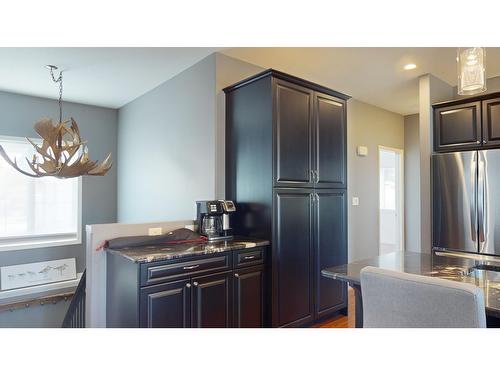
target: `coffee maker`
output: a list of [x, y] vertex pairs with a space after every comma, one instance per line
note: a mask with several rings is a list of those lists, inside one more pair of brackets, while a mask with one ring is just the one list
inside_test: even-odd
[[210, 201], [196, 201], [197, 209], [197, 218], [198, 232], [202, 235], [207, 237], [209, 241], [225, 240], [229, 240], [233, 238], [232, 231], [230, 224], [230, 214], [236, 211], [235, 205], [232, 201], [224, 200], [214, 200]]

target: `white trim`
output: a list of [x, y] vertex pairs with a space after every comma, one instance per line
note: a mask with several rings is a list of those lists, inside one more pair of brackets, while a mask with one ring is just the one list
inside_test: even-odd
[[378, 251], [380, 255], [381, 244], [380, 243], [380, 193], [380, 150], [392, 151], [399, 154], [400, 181], [399, 188], [399, 213], [398, 211], [400, 226], [400, 244], [401, 252], [405, 252], [405, 247], [404, 206], [404, 162], [404, 149], [395, 148], [386, 146], [378, 145], [377, 160], [377, 174], [378, 178], [377, 185], [378, 197], [377, 206], [378, 216], [377, 214], [378, 226]]
[[33, 286], [22, 288], [8, 290], [4, 291], [0, 291], [0, 303], [2, 303], [6, 300], [9, 300], [20, 297], [25, 297], [41, 293], [52, 292], [70, 288], [76, 287], [81, 279], [82, 273], [77, 273], [77, 279], [63, 281], [52, 283]]
[[[26, 240], [19, 240], [13, 241], [4, 245], [0, 245], [0, 252], [7, 251], [12, 251], [30, 249], [44, 248], [53, 247], [73, 245], [82, 244], [81, 235], [81, 228], [78, 233], [69, 234], [66, 238], [58, 240], [57, 239], [58, 236], [33, 236]], [[0, 244], [2, 241], [0, 239]], [[46, 238], [45, 240], [42, 238]]]

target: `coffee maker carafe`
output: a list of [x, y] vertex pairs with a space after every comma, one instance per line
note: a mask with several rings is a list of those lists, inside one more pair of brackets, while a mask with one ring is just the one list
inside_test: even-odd
[[215, 200], [211, 201], [197, 201], [197, 218], [198, 232], [202, 235], [207, 237], [209, 241], [224, 240], [233, 239], [232, 230], [230, 226], [230, 214], [236, 211], [234, 203], [232, 201], [222, 200]]

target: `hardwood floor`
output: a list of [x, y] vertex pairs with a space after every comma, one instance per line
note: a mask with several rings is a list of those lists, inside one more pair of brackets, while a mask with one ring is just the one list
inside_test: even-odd
[[355, 305], [354, 290], [349, 287], [348, 290], [348, 316], [339, 315], [339, 316], [329, 320], [325, 321], [313, 326], [315, 328], [355, 328]]

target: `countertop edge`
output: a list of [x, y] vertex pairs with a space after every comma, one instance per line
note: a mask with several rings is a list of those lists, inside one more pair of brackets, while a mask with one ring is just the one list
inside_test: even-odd
[[[105, 249], [106, 253], [110, 253], [114, 255], [118, 255], [137, 264], [143, 264], [166, 261], [175, 261], [181, 259], [195, 258], [200, 256], [204, 256], [212, 254], [222, 253], [247, 249], [251, 249], [261, 247], [266, 247], [270, 245], [270, 240], [236, 237], [227, 248], [223, 247], [219, 249], [214, 249], [205, 251], [201, 250], [197, 253], [189, 254], [182, 254], [182, 253], [172, 256], [158, 257], [158, 259], [152, 259], [150, 260], [145, 257], [144, 259], [138, 259], [135, 257], [125, 253], [125, 251], [130, 251], [135, 248], [110, 249]], [[195, 244], [191, 246], [200, 246], [210, 244], [216, 244], [219, 242], [215, 242], [211, 243], [205, 243]], [[167, 247], [166, 245], [164, 246], [154, 246], [159, 249]], [[139, 252], [141, 247], [136, 248]], [[150, 250], [154, 251], [153, 246]], [[225, 240], [220, 242], [226, 242]]]

